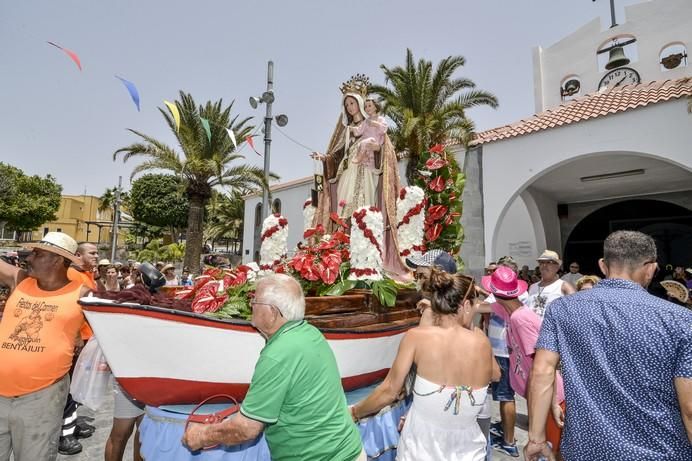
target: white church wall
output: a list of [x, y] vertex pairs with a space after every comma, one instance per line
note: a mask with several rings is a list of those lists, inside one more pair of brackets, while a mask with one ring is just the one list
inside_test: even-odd
[[500, 257], [507, 255], [512, 256], [520, 267], [523, 265], [527, 265], [532, 268], [535, 266], [536, 253], [538, 247], [536, 243], [536, 231], [532, 220], [526, 205], [522, 197], [515, 198], [498, 225], [497, 237], [495, 246], [491, 254], [489, 254], [486, 263], [490, 261], [495, 261]]
[[[279, 199], [281, 202], [281, 213], [288, 221], [289, 234], [288, 239], [288, 246], [290, 252], [296, 247], [298, 242], [302, 240], [303, 230], [303, 207], [305, 200], [309, 198], [312, 185], [312, 181], [305, 181], [283, 188], [280, 184], [272, 193], [272, 200]], [[243, 247], [243, 263], [247, 263], [253, 261], [254, 253], [253, 249], [255, 245], [255, 211], [257, 204], [262, 202], [262, 196], [252, 196], [245, 199], [245, 213]], [[259, 241], [258, 244], [257, 249], [259, 249]]]
[[[687, 98], [660, 103], [621, 113], [533, 133], [483, 145], [483, 188], [485, 243], [486, 250], [493, 248], [498, 224], [514, 199], [542, 176], [547, 174], [554, 168], [583, 156], [610, 152], [614, 155], [637, 153], [658, 158], [692, 171], [692, 116], [688, 111]], [[641, 194], [656, 192], [660, 185], [642, 182]], [[553, 244], [552, 238], [546, 234], [546, 245]]]
[[[608, 39], [621, 35], [633, 35], [636, 39], [636, 59], [626, 66], [638, 71], [643, 82], [674, 79], [692, 75], [692, 65], [678, 67], [672, 70], [662, 71], [660, 63], [660, 53], [665, 46], [677, 41], [685, 45], [688, 55], [692, 44], [692, 2], [688, 0], [655, 0], [625, 7], [625, 17], [617, 17], [619, 25], [611, 29], [609, 23], [602, 25], [600, 19], [595, 19], [548, 48], [537, 47], [533, 50], [535, 111], [539, 112], [562, 103], [560, 92], [560, 87], [564, 78], [571, 75], [578, 75], [581, 85], [581, 89], [577, 96], [582, 96], [597, 90], [598, 84], [606, 71], [599, 68], [597, 50], [610, 43]], [[629, 57], [634, 58], [633, 52], [629, 51]]]

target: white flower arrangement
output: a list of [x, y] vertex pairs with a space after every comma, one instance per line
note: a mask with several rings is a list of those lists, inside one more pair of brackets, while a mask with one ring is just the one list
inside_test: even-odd
[[425, 217], [425, 209], [424, 205], [425, 197], [425, 192], [419, 186], [409, 186], [402, 189], [397, 204], [397, 231], [400, 256], [404, 257], [417, 256], [424, 252], [423, 240], [425, 233], [424, 225]]
[[257, 275], [260, 271], [260, 267], [257, 263], [253, 261], [245, 265], [251, 269], [247, 272], [247, 276], [248, 282], [252, 282], [256, 281]]
[[316, 210], [316, 207], [312, 205], [312, 199], [307, 199], [304, 203], [303, 209], [304, 227], [304, 232], [309, 229], [313, 228], [313, 222]]
[[260, 269], [263, 271], [271, 271], [281, 260], [287, 253], [288, 227], [288, 221], [282, 216], [277, 213], [269, 216], [264, 220], [262, 227], [260, 255]]
[[382, 214], [376, 207], [360, 207], [353, 213], [350, 240], [350, 268], [349, 280], [368, 280], [373, 281], [382, 280], [382, 254], [381, 249], [383, 242], [383, 235], [384, 227]]

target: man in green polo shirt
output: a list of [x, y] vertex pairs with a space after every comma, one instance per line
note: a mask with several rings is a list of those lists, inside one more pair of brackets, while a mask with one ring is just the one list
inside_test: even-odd
[[320, 331], [303, 320], [305, 307], [305, 302], [301, 286], [292, 278], [280, 273], [262, 278], [257, 285], [255, 299], [252, 303], [252, 324], [267, 340], [256, 366], [248, 392], [237, 415], [215, 425], [190, 425], [182, 440], [192, 450], [217, 444], [233, 445], [253, 440], [264, 430], [273, 460], [358, 461], [366, 459], [357, 429], [348, 411], [334, 354]]

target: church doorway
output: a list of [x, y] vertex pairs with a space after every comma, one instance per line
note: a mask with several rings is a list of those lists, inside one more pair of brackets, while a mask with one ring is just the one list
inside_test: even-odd
[[608, 205], [595, 211], [583, 219], [570, 234], [564, 249], [564, 265], [567, 266], [572, 260], [580, 263], [581, 273], [602, 275], [596, 263], [602, 255], [603, 240], [612, 232], [618, 230], [637, 230], [652, 236], [656, 241], [659, 265], [662, 269], [668, 264], [688, 267], [692, 262], [692, 210], [665, 201], [641, 199], [632, 199]]

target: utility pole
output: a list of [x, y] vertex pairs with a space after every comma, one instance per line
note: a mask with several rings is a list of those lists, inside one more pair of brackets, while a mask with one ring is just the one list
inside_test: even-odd
[[[272, 121], [272, 104], [274, 100], [273, 93], [273, 61], [268, 61], [267, 80], [267, 94], [273, 95], [265, 100], [266, 109], [264, 123], [264, 140], [265, 144], [264, 151], [264, 173], [267, 183], [270, 170], [271, 129]], [[270, 213], [269, 204], [269, 188], [267, 184], [263, 191], [262, 216], [264, 220]]]
[[122, 176], [119, 176], [119, 180], [117, 189], [115, 191], [115, 197], [113, 211], [113, 220], [111, 242], [111, 263], [115, 262], [117, 247], [118, 233], [118, 229], [120, 217], [120, 199], [122, 180]]
[[[271, 139], [272, 117], [272, 105], [275, 99], [273, 91], [273, 62], [268, 60], [267, 83], [267, 89], [261, 96], [257, 97], [253, 96], [249, 98], [249, 103], [254, 110], [262, 103], [266, 104], [266, 109], [264, 121], [264, 140], [265, 144], [264, 151], [264, 174], [268, 184], [268, 177], [270, 173], [270, 159]], [[262, 214], [263, 219], [267, 217], [270, 213], [269, 196], [269, 190], [268, 185], [263, 191]], [[285, 114], [281, 114], [276, 117], [276, 122], [279, 127], [285, 126], [288, 122], [288, 118]]]

